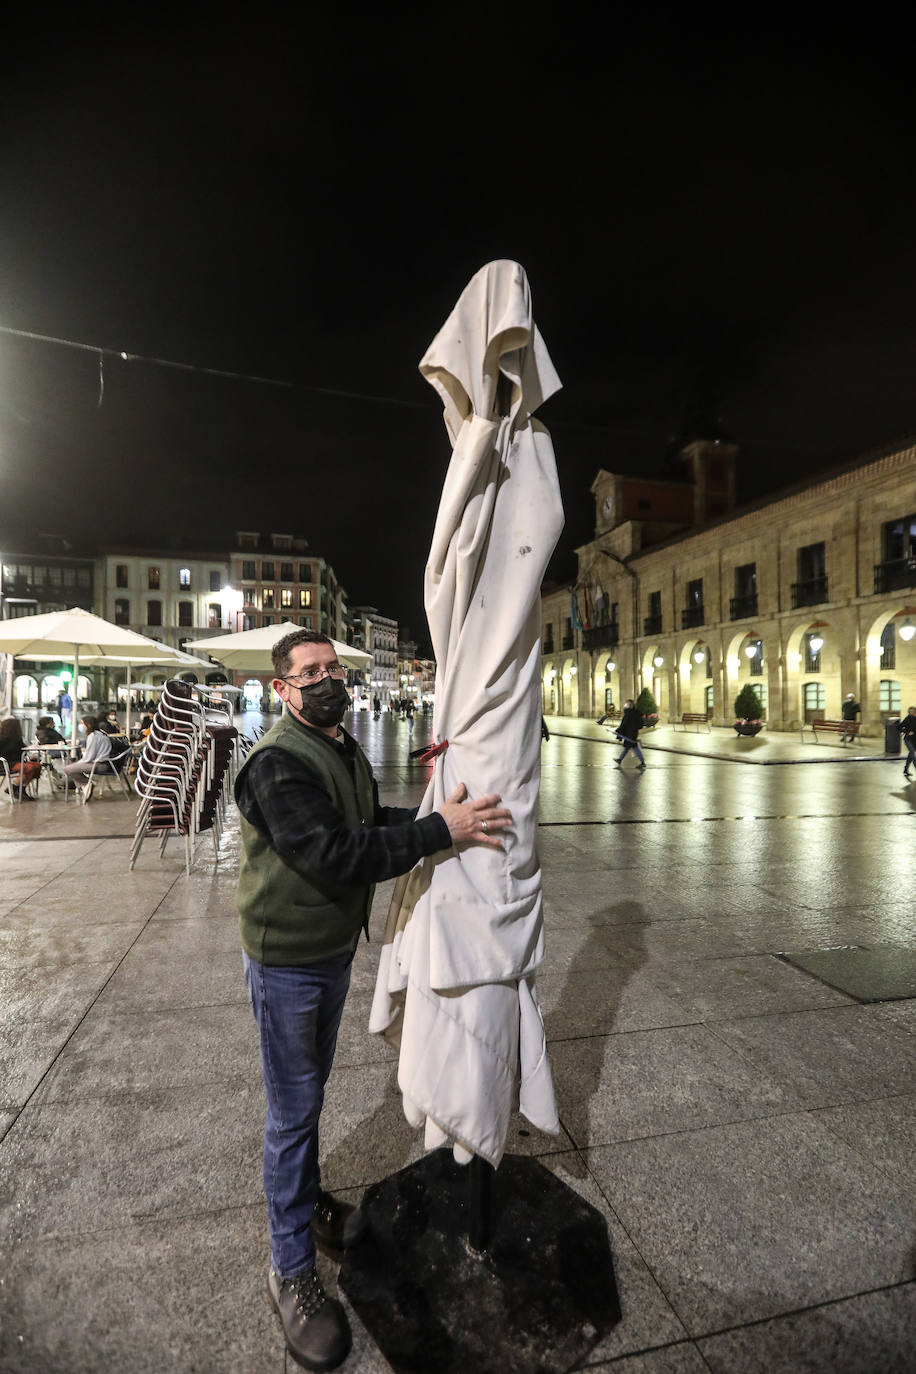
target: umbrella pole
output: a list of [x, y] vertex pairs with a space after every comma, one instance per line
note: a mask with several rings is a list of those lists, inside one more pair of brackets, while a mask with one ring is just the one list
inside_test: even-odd
[[78, 714], [79, 684], [79, 647], [77, 643], [74, 647], [74, 670], [72, 698], [71, 733], [70, 745], [71, 757], [75, 759], [77, 754]]
[[485, 1250], [490, 1238], [491, 1222], [492, 1183], [494, 1172], [493, 1166], [476, 1154], [469, 1164], [469, 1208], [468, 1241], [471, 1249], [478, 1253]]
[[129, 741], [130, 738], [131, 678], [131, 666], [129, 661], [126, 666], [127, 671], [126, 676], [126, 716], [125, 733]]

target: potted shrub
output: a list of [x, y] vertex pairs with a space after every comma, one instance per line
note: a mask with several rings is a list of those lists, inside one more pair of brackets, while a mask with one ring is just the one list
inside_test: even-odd
[[762, 704], [754, 686], [747, 682], [741, 690], [735, 700], [735, 715], [734, 728], [738, 736], [755, 736], [762, 728]]
[[652, 728], [657, 724], [659, 717], [657, 703], [651, 691], [647, 688], [643, 688], [635, 702], [635, 707], [644, 717], [646, 724], [646, 728]]

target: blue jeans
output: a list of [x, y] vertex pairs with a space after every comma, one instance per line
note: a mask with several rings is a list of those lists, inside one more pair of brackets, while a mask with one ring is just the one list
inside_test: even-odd
[[644, 763], [644, 757], [640, 747], [637, 741], [631, 741], [619, 736], [620, 741], [623, 745], [623, 751], [618, 757], [618, 762], [622, 762], [631, 748], [641, 763]]
[[325, 1085], [332, 1066], [338, 1030], [349, 985], [353, 953], [308, 966], [293, 967], [265, 966], [244, 954], [245, 977], [260, 1038], [261, 1066], [268, 1101], [263, 1154], [263, 1178], [267, 1204], [273, 1268], [285, 1279], [307, 1271], [316, 1263], [310, 1223], [320, 1184], [318, 1127]]

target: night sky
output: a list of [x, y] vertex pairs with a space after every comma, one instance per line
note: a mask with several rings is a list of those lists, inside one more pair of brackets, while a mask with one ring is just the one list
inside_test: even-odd
[[373, 603], [425, 640], [421, 579], [449, 450], [440, 407], [416, 366], [471, 274], [493, 257], [516, 258], [529, 273], [536, 318], [565, 388], [540, 412], [554, 438], [568, 521], [550, 576], [572, 576], [574, 547], [592, 536], [591, 480], [599, 468], [665, 476], [679, 434], [712, 422], [739, 442], [739, 499], [751, 498], [916, 430], [915, 139], [909, 47], [880, 14], [846, 29], [826, 10], [652, 9], [647, 18], [585, 6], [556, 7], [549, 22], [534, 7], [466, 6], [326, 14], [264, 6], [177, 18], [153, 9], [34, 13], [6, 24], [0, 104], [0, 325], [130, 353], [133, 361], [105, 358], [103, 396], [96, 354], [0, 335], [0, 541], [26, 547], [38, 531], [111, 544], [155, 540], [179, 548], [227, 548], [237, 527], [299, 533], [332, 562], [353, 603]]

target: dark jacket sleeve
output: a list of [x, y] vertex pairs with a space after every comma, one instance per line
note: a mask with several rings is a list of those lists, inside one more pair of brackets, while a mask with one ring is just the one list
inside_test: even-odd
[[414, 810], [380, 807], [375, 793], [375, 825], [351, 830], [317, 779], [286, 750], [264, 749], [251, 759], [239, 783], [238, 805], [245, 818], [265, 835], [271, 845], [296, 872], [336, 887], [355, 886], [383, 881], [408, 871], [423, 857], [451, 847], [451, 837], [443, 817], [435, 812], [417, 822]]

